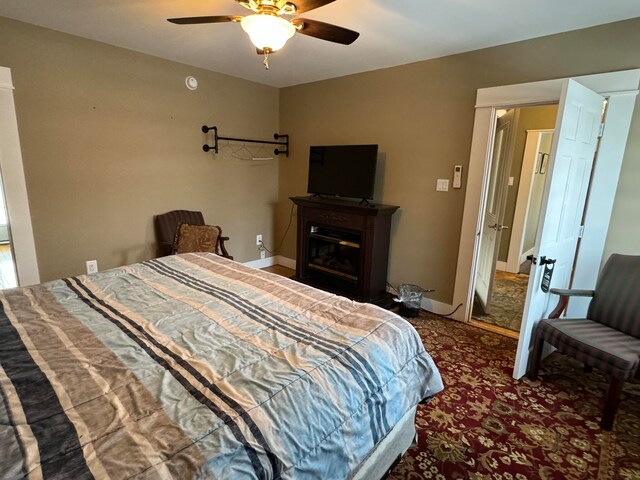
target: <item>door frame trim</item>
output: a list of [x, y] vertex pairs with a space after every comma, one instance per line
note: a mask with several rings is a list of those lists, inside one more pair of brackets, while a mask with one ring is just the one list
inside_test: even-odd
[[20, 286], [36, 284], [40, 283], [40, 279], [28, 198], [21, 151], [13, 91], [14, 90], [10, 68], [0, 67], [0, 169], [1, 170], [10, 229], [10, 239], [14, 257], [18, 282]]
[[[466, 191], [453, 298], [453, 304], [463, 306], [452, 317], [457, 320], [468, 322], [471, 316], [473, 297], [473, 279], [475, 274], [481, 223], [485, 200], [484, 192], [490, 165], [495, 129], [496, 112], [498, 108], [535, 105], [559, 102], [562, 85], [566, 78], [478, 89], [476, 98], [475, 115]], [[635, 105], [635, 98], [640, 80], [640, 69], [575, 77], [568, 77], [605, 96], [620, 96], [621, 111], [628, 128], [630, 124], [631, 118], [626, 119], [627, 104]], [[608, 133], [606, 128], [600, 148], [600, 155], [604, 146], [607, 156], [624, 157], [624, 148], [615, 150], [611, 142], [604, 141]], [[609, 111], [607, 118], [611, 115], [617, 113]]]

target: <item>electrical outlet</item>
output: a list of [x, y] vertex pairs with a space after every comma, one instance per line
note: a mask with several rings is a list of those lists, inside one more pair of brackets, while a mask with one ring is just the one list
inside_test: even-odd
[[261, 233], [260, 235], [259, 233], [257, 236], [256, 234], [256, 244], [257, 246], [261, 246], [263, 242]]
[[87, 274], [94, 274], [98, 272], [98, 267], [97, 260], [88, 260], [90, 261], [86, 261], [86, 270]]
[[265, 259], [266, 257], [266, 250], [263, 248], [261, 248], [260, 251], [260, 257], [261, 259]]

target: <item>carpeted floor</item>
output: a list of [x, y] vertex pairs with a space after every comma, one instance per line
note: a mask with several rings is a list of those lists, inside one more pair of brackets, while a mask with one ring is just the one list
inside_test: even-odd
[[494, 480], [576, 479], [623, 480], [640, 479], [640, 383], [626, 384], [613, 432], [605, 432], [599, 429], [601, 402], [608, 381], [597, 372], [584, 373], [580, 364], [561, 354], [553, 354], [543, 362], [540, 381], [514, 380], [511, 374], [516, 345], [514, 340], [466, 325], [422, 312], [420, 317], [410, 320], [418, 331], [441, 372], [446, 388], [429, 405], [419, 406], [417, 420], [418, 442], [391, 473], [389, 479], [419, 480], [489, 479]]
[[474, 307], [473, 317], [478, 320], [511, 330], [519, 332], [521, 325], [527, 288], [529, 279], [529, 275], [525, 274], [515, 274], [497, 270], [495, 276], [491, 301], [488, 313], [481, 313], [478, 309]]

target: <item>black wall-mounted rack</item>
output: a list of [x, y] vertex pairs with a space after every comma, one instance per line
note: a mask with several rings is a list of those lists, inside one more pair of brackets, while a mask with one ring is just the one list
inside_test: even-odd
[[[213, 138], [214, 142], [213, 146], [206, 144], [202, 147], [205, 152], [212, 150], [217, 154], [219, 151], [219, 140], [233, 141], [236, 142], [253, 143], [279, 145], [286, 148], [282, 150], [277, 147], [274, 151], [275, 155], [285, 154], [288, 158], [289, 154], [289, 134], [274, 134], [275, 141], [267, 141], [251, 139], [247, 139], [218, 136], [218, 128], [215, 126], [210, 127], [206, 126], [202, 126], [202, 132], [206, 134], [213, 130], [214, 133]], [[276, 141], [284, 138], [285, 141]]]

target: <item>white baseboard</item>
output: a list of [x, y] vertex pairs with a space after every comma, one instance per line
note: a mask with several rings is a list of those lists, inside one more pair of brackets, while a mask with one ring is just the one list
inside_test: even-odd
[[296, 268], [296, 260], [292, 259], [279, 255], [276, 262], [279, 265], [295, 270]]
[[454, 310], [453, 306], [448, 304], [431, 299], [423, 297], [421, 303], [422, 310], [423, 309], [433, 313], [440, 315], [450, 314]]
[[296, 261], [292, 259], [282, 256], [276, 256], [268, 257], [266, 258], [242, 263], [249, 267], [259, 269], [269, 267], [275, 265], [280, 265], [289, 268], [296, 270]]
[[519, 265], [520, 265], [526, 261], [527, 259], [526, 257], [533, 254], [535, 250], [535, 247], [525, 252], [523, 252], [519, 259]]
[[499, 261], [497, 261], [496, 264], [496, 269], [502, 271], [508, 271], [508, 267], [507, 262]]
[[268, 267], [277, 264], [277, 260], [276, 262], [277, 257], [266, 257], [268, 258], [245, 262], [243, 264], [249, 267], [258, 269]]

